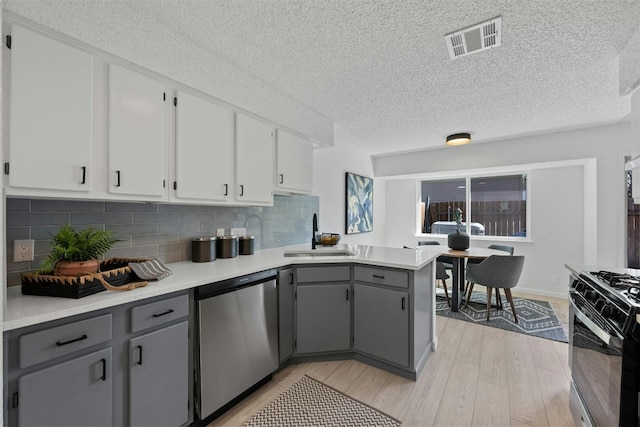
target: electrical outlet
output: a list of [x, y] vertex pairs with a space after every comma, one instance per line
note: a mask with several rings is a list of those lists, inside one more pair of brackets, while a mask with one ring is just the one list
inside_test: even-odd
[[245, 236], [246, 234], [246, 228], [231, 228], [230, 234], [232, 235], [241, 236]]
[[217, 235], [218, 237], [223, 236], [224, 236], [224, 229], [222, 228], [218, 228], [217, 231]]
[[34, 260], [34, 240], [14, 240], [14, 247], [13, 262], [26, 262]]
[[557, 286], [559, 282], [558, 277], [558, 276], [553, 275], [555, 276], [551, 276], [551, 284], [555, 286]]

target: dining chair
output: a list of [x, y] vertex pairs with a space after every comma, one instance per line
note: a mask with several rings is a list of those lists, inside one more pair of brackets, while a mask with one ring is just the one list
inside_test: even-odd
[[[465, 285], [465, 289], [464, 294], [466, 300], [465, 307], [467, 306], [472, 294], [474, 283], [467, 278], [467, 281]], [[499, 245], [493, 244], [488, 246], [488, 249], [491, 249], [503, 251], [509, 253], [509, 255], [513, 255], [514, 251], [514, 247], [506, 245]], [[484, 259], [471, 258], [467, 260], [467, 265], [472, 264], [477, 264], [481, 263]], [[497, 302], [497, 306], [502, 309], [502, 302], [498, 294]]]
[[516, 324], [518, 321], [517, 316], [511, 292], [511, 289], [517, 285], [524, 265], [524, 256], [513, 256], [491, 255], [480, 263], [467, 265], [467, 269], [466, 273], [470, 282], [484, 285], [487, 289], [487, 322], [490, 318], [492, 289], [496, 289], [496, 305], [499, 298], [499, 290], [503, 289], [506, 296], [511, 306]]
[[[453, 261], [451, 257], [445, 256], [441, 256], [437, 258], [437, 260], [443, 263], [446, 270], [452, 270], [453, 268]], [[437, 241], [418, 241], [418, 246], [431, 245], [439, 245], [441, 244]]]
[[[446, 263], [437, 260], [442, 257], [438, 257], [436, 260], [436, 282], [440, 281], [440, 283], [444, 290], [448, 306], [451, 307], [451, 301], [449, 295], [447, 286], [446, 281], [450, 276], [446, 272]], [[419, 241], [417, 246], [434, 245], [439, 245], [439, 242], [435, 241]], [[408, 248], [407, 245], [403, 247]]]

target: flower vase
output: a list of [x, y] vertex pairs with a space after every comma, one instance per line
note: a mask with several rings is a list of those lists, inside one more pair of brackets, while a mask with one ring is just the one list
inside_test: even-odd
[[469, 235], [463, 232], [457, 232], [448, 235], [448, 247], [453, 250], [465, 250], [469, 248]]

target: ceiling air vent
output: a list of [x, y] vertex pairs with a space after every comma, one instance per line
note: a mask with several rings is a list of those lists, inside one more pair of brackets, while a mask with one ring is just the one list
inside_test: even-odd
[[454, 59], [494, 47], [501, 45], [501, 16], [488, 21], [480, 23], [464, 29], [446, 35], [445, 38], [450, 56]]

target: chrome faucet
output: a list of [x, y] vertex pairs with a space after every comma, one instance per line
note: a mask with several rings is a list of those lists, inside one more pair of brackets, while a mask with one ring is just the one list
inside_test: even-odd
[[316, 249], [316, 235], [318, 232], [317, 216], [314, 212], [313, 217], [313, 224], [312, 235], [312, 239], [311, 241], [312, 245], [311, 249], [314, 250]]

